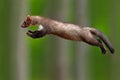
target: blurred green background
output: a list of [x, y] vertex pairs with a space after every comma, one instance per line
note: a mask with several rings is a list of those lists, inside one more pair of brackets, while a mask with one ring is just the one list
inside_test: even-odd
[[[120, 37], [119, 39], [120, 31], [120, 5], [120, 1], [118, 0], [0, 0], [0, 80], [120, 80], [120, 50], [119, 52], [120, 44]], [[115, 54], [110, 54], [110, 52], [104, 55], [101, 52], [99, 48], [91, 46], [87, 44], [78, 42], [70, 41], [59, 38], [55, 36], [46, 36], [42, 38], [38, 39], [33, 39], [27, 36], [26, 33], [27, 29], [22, 29], [20, 26], [21, 24], [28, 14], [31, 15], [38, 15], [47, 17], [65, 22], [67, 22], [77, 24], [83, 26], [91, 26], [97, 29], [98, 29], [108, 36], [109, 39], [114, 47], [116, 51]]]

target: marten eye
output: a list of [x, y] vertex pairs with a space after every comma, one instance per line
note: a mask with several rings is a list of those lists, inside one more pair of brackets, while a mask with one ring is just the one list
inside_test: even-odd
[[31, 20], [27, 20], [26, 23], [26, 25], [30, 26], [29, 25], [31, 24]]
[[26, 20], [24, 23], [25, 27], [29, 26], [28, 22]]
[[32, 23], [30, 22], [32, 21], [28, 20], [26, 22], [25, 20], [25, 25], [28, 26]]

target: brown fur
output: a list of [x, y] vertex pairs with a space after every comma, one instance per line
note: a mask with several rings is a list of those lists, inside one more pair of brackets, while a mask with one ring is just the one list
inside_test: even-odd
[[91, 45], [97, 46], [101, 48], [102, 53], [106, 53], [106, 50], [103, 45], [101, 41], [103, 41], [109, 49], [111, 53], [114, 53], [114, 50], [111, 44], [105, 35], [99, 31], [93, 28], [87, 27], [82, 27], [77, 25], [66, 23], [61, 22], [54, 20], [46, 18], [39, 16], [28, 16], [26, 20], [24, 22], [21, 27], [25, 28], [30, 26], [31, 25], [37, 25], [37, 26], [41, 25], [45, 28], [44, 29], [39, 31], [40, 30], [33, 31], [35, 32], [29, 31], [27, 33], [28, 35], [33, 38], [37, 38], [42, 37], [47, 34], [51, 34], [56, 35], [69, 40], [80, 41], [86, 42], [87, 43]]

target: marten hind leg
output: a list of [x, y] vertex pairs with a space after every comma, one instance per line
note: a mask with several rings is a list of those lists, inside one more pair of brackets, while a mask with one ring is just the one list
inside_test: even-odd
[[85, 41], [85, 42], [91, 45], [100, 47], [101, 50], [104, 55], [106, 52], [106, 50], [102, 43], [100, 39], [94, 39], [96, 38], [92, 39], [88, 41], [89, 40]]
[[99, 44], [102, 52], [104, 55], [106, 53], [106, 49], [103, 45], [101, 40], [99, 39], [96, 40], [101, 44]]

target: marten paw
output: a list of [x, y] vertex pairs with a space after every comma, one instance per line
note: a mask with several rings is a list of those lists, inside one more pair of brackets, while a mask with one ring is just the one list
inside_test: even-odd
[[37, 31], [32, 31], [28, 30], [28, 32], [26, 34], [29, 36], [33, 38], [39, 38], [44, 36], [45, 35], [43, 31], [35, 30]]
[[106, 54], [107, 50], [105, 48], [101, 48], [102, 54]]

